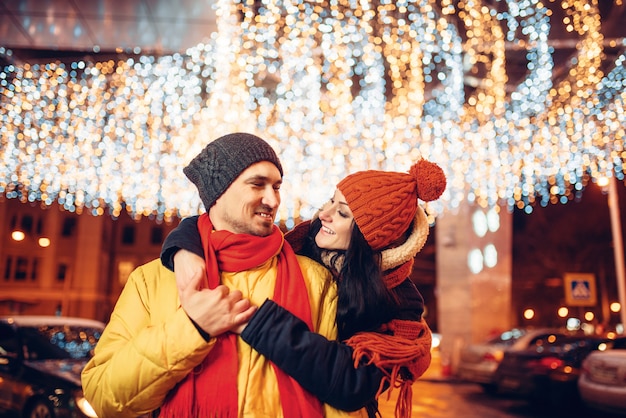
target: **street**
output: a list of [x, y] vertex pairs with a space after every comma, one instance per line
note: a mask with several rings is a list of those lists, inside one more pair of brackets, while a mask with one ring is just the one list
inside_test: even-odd
[[[438, 357], [435, 351], [431, 366], [424, 376], [413, 385], [412, 417], [417, 418], [621, 418], [613, 415], [590, 410], [574, 401], [556, 410], [543, 405], [531, 405], [524, 399], [501, 395], [491, 395], [484, 393], [481, 387], [472, 383], [466, 383], [442, 374]], [[391, 393], [391, 398], [387, 400], [387, 394], [383, 394], [380, 399], [379, 408], [382, 418], [394, 418], [395, 397], [399, 393], [397, 389]], [[0, 418], [13, 418], [10, 414], [0, 414]]]
[[[485, 394], [478, 385], [466, 383], [449, 383], [441, 381], [418, 381], [413, 388], [413, 417], [422, 418], [555, 418], [559, 417], [576, 418], [609, 418], [606, 415], [581, 408], [556, 411], [539, 407], [533, 407], [522, 399], [499, 397]], [[394, 403], [382, 400], [380, 410], [383, 418], [394, 418]]]
[[[557, 409], [551, 409], [543, 405], [531, 405], [524, 399], [501, 395], [490, 395], [483, 392], [481, 387], [475, 384], [462, 382], [442, 375], [436, 351], [431, 366], [424, 376], [413, 385], [413, 402], [412, 417], [421, 418], [617, 418], [612, 415], [587, 409], [576, 401]], [[398, 392], [396, 388], [389, 401], [384, 393], [380, 400], [379, 409], [383, 418], [394, 418], [395, 396]]]

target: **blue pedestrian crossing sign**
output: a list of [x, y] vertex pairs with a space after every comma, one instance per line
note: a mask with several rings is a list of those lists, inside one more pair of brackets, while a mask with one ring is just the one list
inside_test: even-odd
[[566, 304], [570, 306], [594, 306], [597, 302], [595, 276], [593, 273], [565, 273], [564, 276], [565, 296]]

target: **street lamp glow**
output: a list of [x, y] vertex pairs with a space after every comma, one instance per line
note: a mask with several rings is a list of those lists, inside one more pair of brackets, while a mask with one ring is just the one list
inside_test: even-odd
[[602, 176], [598, 178], [597, 183], [599, 186], [604, 188], [605, 187], [609, 185], [609, 178], [605, 176]]
[[621, 310], [621, 306], [619, 302], [613, 302], [610, 304], [610, 308], [611, 312], [617, 313], [618, 312]]
[[17, 230], [16, 230], [12, 232], [11, 236], [14, 241], [21, 241], [25, 239], [25, 235], [24, 232]]
[[482, 253], [479, 249], [472, 249], [468, 255], [468, 266], [470, 270], [473, 274], [478, 274], [483, 268], [484, 259]]
[[564, 318], [568, 315], [569, 311], [567, 307], [560, 307], [557, 312], [558, 316], [562, 318]]
[[50, 246], [50, 239], [46, 237], [41, 237], [38, 239], [38, 243], [40, 247], [45, 248], [49, 246]]
[[577, 330], [581, 328], [581, 323], [580, 319], [571, 317], [567, 319], [566, 324], [566, 328], [569, 330]]
[[479, 237], [484, 237], [488, 230], [488, 221], [486, 216], [482, 210], [478, 210], [473, 213], [472, 220], [473, 227], [475, 234]]
[[525, 319], [529, 320], [533, 318], [534, 318], [535, 313], [533, 309], [532, 308], [528, 308], [524, 311], [523, 315]]
[[498, 253], [496, 248], [494, 244], [489, 244], [484, 248], [483, 252], [484, 256], [484, 263], [486, 267], [492, 268], [496, 266], [498, 257]]

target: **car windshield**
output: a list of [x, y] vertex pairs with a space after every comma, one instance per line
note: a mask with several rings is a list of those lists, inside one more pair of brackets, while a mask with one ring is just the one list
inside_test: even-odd
[[93, 327], [58, 325], [42, 325], [37, 327], [21, 327], [19, 331], [26, 346], [27, 353], [24, 353], [28, 360], [74, 359], [90, 359], [93, 355], [93, 350], [101, 334], [101, 330]]

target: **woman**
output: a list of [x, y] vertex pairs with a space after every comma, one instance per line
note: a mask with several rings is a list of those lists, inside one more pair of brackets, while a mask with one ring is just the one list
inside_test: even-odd
[[[370, 416], [377, 415], [377, 397], [390, 386], [400, 388], [395, 416], [409, 417], [411, 409], [411, 385], [429, 367], [431, 334], [423, 318], [423, 299], [410, 278], [414, 257], [421, 249], [427, 238], [429, 227], [425, 214], [418, 204], [418, 198], [427, 202], [437, 199], [445, 189], [446, 181], [442, 170], [435, 164], [421, 160], [410, 168], [409, 173], [362, 171], [348, 176], [338, 184], [334, 196], [319, 212], [318, 216], [297, 226], [285, 236], [296, 252], [316, 260], [331, 270], [336, 280], [338, 298], [337, 311], [338, 341], [330, 341], [312, 332], [297, 318], [271, 300], [264, 303], [240, 334], [243, 340], [269, 359], [322, 401], [339, 409], [356, 410], [365, 406]], [[192, 274], [204, 269], [203, 254], [195, 218], [187, 218], [166, 238], [161, 256], [163, 263], [172, 270], [175, 258], [177, 281], [183, 282]]]

